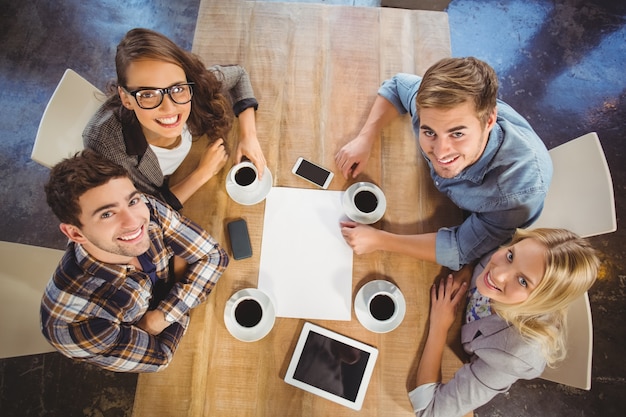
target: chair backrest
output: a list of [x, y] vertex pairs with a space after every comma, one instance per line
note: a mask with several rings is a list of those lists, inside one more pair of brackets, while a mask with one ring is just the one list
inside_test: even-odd
[[10, 242], [0, 241], [0, 301], [2, 312], [0, 316], [0, 358], [6, 358], [51, 352], [56, 351], [42, 335], [40, 328], [40, 305], [42, 296], [47, 283], [51, 277], [63, 255], [65, 251]]
[[597, 134], [592, 132], [549, 150], [553, 163], [554, 170], [552, 182], [545, 201], [543, 211], [540, 217], [531, 227], [545, 227], [564, 228], [585, 237], [614, 232], [617, 228], [613, 185], [607, 162]]
[[568, 335], [566, 344], [567, 348], [567, 358], [555, 368], [546, 368], [540, 378], [574, 387], [587, 390], [591, 389], [591, 377], [593, 334], [591, 310], [587, 291], [584, 294], [569, 306], [567, 317], [567, 325]]
[[71, 69], [67, 69], [60, 81], [47, 105], [41, 120], [31, 155], [31, 159], [47, 167], [51, 167], [61, 160], [70, 156], [83, 149], [82, 132], [90, 119], [104, 101], [104, 94], [98, 89]]

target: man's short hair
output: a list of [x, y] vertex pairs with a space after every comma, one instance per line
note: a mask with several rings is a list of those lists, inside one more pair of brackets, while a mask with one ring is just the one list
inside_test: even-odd
[[484, 125], [496, 105], [498, 82], [497, 76], [493, 68], [486, 63], [473, 57], [464, 58], [446, 58], [437, 62], [426, 71], [419, 87], [416, 99], [416, 109], [419, 113], [419, 108], [450, 108], [469, 101], [474, 103], [478, 117]]
[[79, 199], [84, 193], [94, 188], [106, 184], [110, 179], [129, 177], [128, 172], [121, 166], [111, 161], [91, 149], [86, 149], [71, 157], [63, 160], [54, 166], [51, 171], [48, 182], [44, 186], [47, 202], [53, 212], [62, 223], [70, 224], [78, 227], [82, 226], [79, 218], [81, 214]]

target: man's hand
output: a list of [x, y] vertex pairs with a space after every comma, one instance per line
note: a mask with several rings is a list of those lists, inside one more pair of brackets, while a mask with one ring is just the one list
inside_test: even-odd
[[151, 310], [147, 311], [137, 324], [137, 328], [138, 327], [152, 335], [158, 335], [166, 328], [171, 324], [165, 320], [165, 314], [158, 310]]
[[345, 240], [352, 248], [354, 252], [358, 255], [370, 253], [379, 249], [379, 235], [378, 237], [379, 230], [369, 226], [350, 221], [340, 221], [341, 232]]
[[348, 179], [349, 175], [354, 178], [366, 169], [372, 146], [372, 142], [370, 138], [367, 138], [363, 135], [359, 135], [341, 148], [334, 158], [337, 166], [340, 170], [344, 178]]

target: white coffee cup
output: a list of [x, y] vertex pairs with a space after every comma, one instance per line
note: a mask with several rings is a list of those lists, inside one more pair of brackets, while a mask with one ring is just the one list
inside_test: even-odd
[[230, 172], [230, 176], [232, 183], [236, 185], [243, 190], [252, 191], [256, 189], [259, 185], [259, 181], [258, 172], [255, 166], [252, 162], [248, 161], [243, 161], [232, 168]]
[[224, 311], [224, 319], [226, 327], [231, 334], [239, 340], [246, 342], [251, 342], [256, 341], [266, 336], [271, 330], [275, 321], [275, 312], [272, 301], [267, 294], [260, 290], [255, 288], [248, 288], [237, 291], [227, 302]]
[[368, 299], [366, 304], [369, 315], [374, 319], [382, 323], [390, 322], [394, 320], [398, 313], [398, 307], [395, 296], [389, 292], [385, 291], [379, 291], [372, 294]]
[[231, 316], [236, 324], [247, 329], [253, 328], [261, 322], [264, 312], [263, 304], [256, 298], [252, 296], [245, 296], [233, 303], [231, 310]]
[[352, 199], [353, 204], [356, 209], [360, 213], [365, 216], [368, 216], [375, 212], [379, 204], [379, 200], [377, 195], [376, 190], [371, 184], [367, 183], [362, 183], [354, 192]]
[[352, 220], [365, 224], [371, 224], [376, 222], [382, 218], [386, 209], [386, 200], [384, 194], [380, 188], [374, 184], [369, 182], [359, 182], [350, 186], [344, 194], [342, 203], [345, 214]]

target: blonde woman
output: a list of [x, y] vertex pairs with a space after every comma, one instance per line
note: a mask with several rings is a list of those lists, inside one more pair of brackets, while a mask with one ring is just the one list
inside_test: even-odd
[[[597, 276], [599, 261], [595, 251], [585, 240], [564, 229], [546, 229], [524, 230], [519, 229], [509, 244], [482, 258], [475, 269], [467, 292], [467, 283], [450, 276], [432, 287], [429, 330], [425, 347], [418, 368], [415, 389], [408, 394], [417, 416], [461, 416], [488, 402], [500, 392], [505, 392], [517, 379], [532, 379], [540, 376], [546, 366], [552, 366], [565, 357], [565, 319], [568, 305], [591, 287]], [[448, 331], [456, 316], [456, 310], [467, 294], [468, 303], [461, 335], [463, 347], [471, 357], [470, 362], [463, 366], [447, 384], [441, 384], [441, 361]]]

